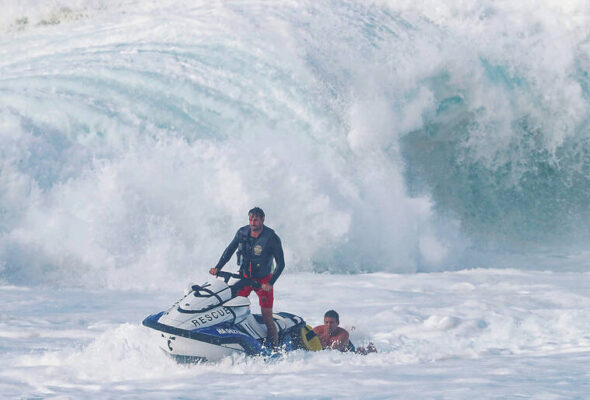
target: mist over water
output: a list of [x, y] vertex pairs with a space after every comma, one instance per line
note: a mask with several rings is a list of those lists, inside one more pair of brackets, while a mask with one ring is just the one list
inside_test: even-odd
[[371, 271], [406, 272], [451, 270], [482, 267], [588, 271], [586, 243], [590, 237], [590, 75], [590, 6], [581, 1], [547, 1], [533, 5], [489, 1], [443, 5], [426, 2], [296, 1], [174, 2], [168, 5], [130, 1], [57, 1], [49, 3], [4, 1], [0, 29], [0, 279], [10, 284], [47, 284], [125, 288], [177, 284], [213, 266], [238, 227], [247, 223], [246, 211], [256, 204], [267, 212], [266, 223], [281, 235], [289, 271], [367, 272]]

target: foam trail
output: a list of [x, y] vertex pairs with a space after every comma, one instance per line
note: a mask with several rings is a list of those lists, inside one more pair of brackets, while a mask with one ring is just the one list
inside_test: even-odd
[[138, 397], [155, 398], [186, 397], [188, 392], [222, 397], [260, 398], [260, 385], [278, 398], [324, 398], [327, 393], [342, 392], [343, 398], [405, 398], [426, 395], [437, 398], [452, 392], [458, 399], [469, 399], [476, 395], [497, 398], [518, 395], [529, 398], [583, 398], [588, 386], [585, 366], [590, 358], [588, 274], [479, 269], [467, 271], [421, 274], [397, 274], [383, 273], [347, 275], [302, 273], [287, 275], [278, 282], [277, 309], [301, 315], [312, 326], [320, 324], [326, 308], [336, 308], [340, 314], [341, 325], [350, 331], [353, 343], [359, 347], [373, 341], [379, 352], [367, 356], [329, 351], [313, 353], [298, 350], [273, 359], [237, 355], [213, 364], [179, 365], [162, 352], [148, 329], [139, 325], [142, 317], [168, 307], [183, 291], [147, 290], [135, 291], [62, 289], [57, 297], [53, 288], [0, 287], [0, 299], [4, 305], [0, 331], [4, 361], [0, 366], [0, 390], [9, 398], [32, 397], [55, 398], [64, 397], [105, 398]]

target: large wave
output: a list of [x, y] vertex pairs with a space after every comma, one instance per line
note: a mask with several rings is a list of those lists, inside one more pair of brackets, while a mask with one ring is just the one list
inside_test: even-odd
[[289, 269], [340, 272], [377, 271], [413, 272], [478, 267], [588, 269], [583, 252], [590, 234], [590, 137], [589, 133], [590, 69], [590, 7], [584, 2], [548, 1], [532, 5], [500, 1], [432, 3], [372, 1], [258, 1], [200, 2], [71, 1], [4, 2], [0, 29], [0, 277], [13, 284], [55, 283], [125, 287], [182, 280], [213, 265], [253, 205], [264, 207], [268, 223], [283, 239]]

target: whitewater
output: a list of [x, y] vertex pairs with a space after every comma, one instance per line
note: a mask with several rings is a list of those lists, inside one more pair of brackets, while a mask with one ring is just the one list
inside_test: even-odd
[[[45, 399], [94, 398], [297, 398], [446, 399], [505, 398], [584, 399], [590, 391], [590, 5], [583, 1], [390, 1], [384, 0], [248, 1], [24, 0], [0, 0], [0, 354], [0, 398]], [[311, 325], [321, 324], [325, 310], [336, 309], [355, 346], [374, 342], [379, 353], [364, 356], [327, 351], [316, 353], [297, 351], [274, 359], [235, 357], [209, 364], [179, 365], [167, 358], [141, 324], [144, 317], [172, 305], [190, 282], [203, 282], [253, 205], [265, 209], [266, 223], [280, 234], [287, 266], [275, 286], [275, 310], [299, 314]]]

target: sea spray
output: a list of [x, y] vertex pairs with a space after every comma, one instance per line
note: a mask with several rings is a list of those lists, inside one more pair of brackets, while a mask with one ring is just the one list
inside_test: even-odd
[[588, 138], [589, 62], [587, 4], [572, 2], [567, 6], [548, 1], [537, 7], [487, 1], [466, 7], [460, 2], [434, 8], [412, 3], [337, 1], [307, 2], [229, 2], [197, 5], [180, 0], [171, 4], [62, 2], [78, 18], [58, 18], [59, 23], [42, 24], [46, 14], [31, 1], [28, 8], [9, 3], [0, 40], [0, 277], [10, 283], [139, 287], [156, 283], [175, 285], [214, 264], [252, 206], [264, 207], [268, 225], [276, 229], [284, 243], [288, 269], [340, 272], [377, 271], [411, 272], [470, 268], [476, 266], [586, 270], [587, 264], [579, 255], [589, 234], [589, 145]]

